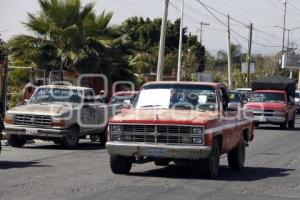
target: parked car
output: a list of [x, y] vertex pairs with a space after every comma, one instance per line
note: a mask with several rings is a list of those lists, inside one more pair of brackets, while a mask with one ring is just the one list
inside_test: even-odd
[[109, 103], [109, 104], [113, 105], [117, 105], [121, 106], [121, 112], [123, 109], [123, 111], [128, 109], [128, 105], [132, 104], [134, 100], [138, 93], [138, 91], [122, 91], [114, 93]]
[[229, 109], [236, 110], [239, 108], [243, 108], [244, 106], [248, 101], [248, 100], [245, 94], [239, 91], [235, 90], [229, 90], [228, 93], [229, 100], [228, 107]]
[[248, 100], [249, 100], [252, 94], [253, 94], [253, 90], [250, 88], [237, 88], [234, 90], [239, 91], [245, 95]]
[[299, 111], [300, 113], [300, 91], [299, 90], [295, 92], [295, 101], [298, 113]]
[[[109, 141], [106, 145], [110, 158], [110, 164], [112, 172], [118, 174], [125, 174], [129, 173], [133, 163], [141, 163], [153, 161], [156, 165], [163, 166], [167, 166], [172, 160], [177, 164], [194, 164], [199, 166], [199, 172], [203, 172], [210, 177], [216, 177], [219, 171], [219, 163], [221, 154], [227, 154], [229, 167], [232, 169], [242, 169], [245, 161], [245, 148], [253, 138], [253, 125], [251, 112], [240, 110], [235, 112], [227, 110], [228, 102], [228, 96], [226, 88], [223, 84], [215, 83], [193, 82], [150, 82], [143, 86], [133, 105], [132, 109], [112, 117], [109, 123]], [[237, 119], [237, 116], [243, 116]]]
[[100, 139], [101, 145], [105, 145], [106, 139], [106, 135], [105, 135], [108, 119], [113, 115], [115, 110], [112, 105], [96, 102], [96, 100], [93, 89], [84, 87], [53, 85], [44, 86], [38, 87], [33, 95], [26, 105], [24, 105], [8, 110], [5, 117], [5, 131], [7, 134], [8, 143], [14, 147], [21, 147], [25, 144], [27, 140], [34, 139], [51, 140], [57, 144], [61, 144], [66, 148], [74, 148], [78, 145], [80, 138], [84, 138], [87, 135], [99, 135]]

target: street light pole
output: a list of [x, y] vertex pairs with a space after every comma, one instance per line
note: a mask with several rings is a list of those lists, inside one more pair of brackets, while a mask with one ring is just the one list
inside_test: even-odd
[[286, 23], [286, 15], [287, 1], [285, 0], [283, 1], [284, 5], [284, 13], [283, 28], [283, 34], [282, 49], [282, 55], [284, 55], [285, 45], [285, 37]]
[[169, 0], [165, 0], [164, 11], [164, 15], [162, 20], [161, 31], [160, 39], [159, 52], [158, 58], [157, 73], [156, 81], [160, 81], [162, 78], [164, 63], [165, 44], [166, 36], [166, 30], [167, 20], [168, 12]]
[[183, 24], [184, 8], [184, 0], [182, 0], [181, 14], [180, 25], [180, 34], [179, 43], [178, 58], [177, 75], [177, 82], [179, 82], [181, 78], [181, 69], [182, 53], [182, 47], [183, 31]]

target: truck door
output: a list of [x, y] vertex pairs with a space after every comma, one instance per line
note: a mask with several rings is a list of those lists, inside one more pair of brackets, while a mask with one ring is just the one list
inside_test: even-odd
[[227, 105], [229, 100], [228, 99], [227, 95], [226, 90], [225, 88], [220, 88], [219, 91], [221, 105], [221, 111], [222, 113], [221, 118], [223, 125], [224, 129], [223, 130], [223, 140], [224, 138], [223, 147], [225, 152], [226, 152], [236, 145], [237, 141], [239, 141], [239, 137], [240, 137], [236, 124], [237, 124], [237, 120], [236, 115], [237, 117], [237, 111], [229, 111], [226, 106]]
[[84, 94], [84, 101], [83, 105], [81, 109], [81, 120], [83, 131], [84, 132], [90, 132], [94, 130], [96, 126], [97, 122], [97, 116], [98, 116], [97, 112], [97, 108], [95, 103], [95, 99], [94, 95], [92, 91], [85, 91]]

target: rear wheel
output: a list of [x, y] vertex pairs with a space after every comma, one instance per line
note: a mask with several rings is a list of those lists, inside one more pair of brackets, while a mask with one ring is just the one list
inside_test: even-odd
[[73, 149], [77, 147], [79, 142], [79, 138], [80, 128], [77, 126], [72, 126], [71, 125], [70, 130], [64, 138], [63, 137], [62, 143], [65, 148], [69, 149]]
[[170, 162], [170, 160], [166, 159], [157, 159], [159, 160], [155, 160], [154, 162], [156, 166], [168, 166]]
[[8, 144], [12, 146], [12, 147], [16, 147], [18, 148], [22, 147], [26, 144], [27, 140], [27, 139], [20, 135], [8, 135], [7, 138]]
[[110, 164], [112, 172], [116, 174], [128, 174], [130, 172], [132, 165], [132, 160], [130, 158], [122, 156], [111, 156], [110, 159]]
[[243, 168], [244, 167], [245, 159], [246, 148], [245, 147], [245, 141], [243, 135], [240, 140], [240, 142], [237, 147], [228, 153], [228, 162], [230, 169], [237, 170], [239, 170]]
[[284, 130], [287, 129], [288, 125], [288, 119], [286, 118], [284, 122], [280, 124], [280, 128]]
[[219, 172], [220, 158], [220, 142], [216, 139], [214, 139], [211, 151], [209, 158], [202, 160], [201, 164], [201, 169], [205, 176], [208, 176], [209, 178], [213, 178], [217, 176]]

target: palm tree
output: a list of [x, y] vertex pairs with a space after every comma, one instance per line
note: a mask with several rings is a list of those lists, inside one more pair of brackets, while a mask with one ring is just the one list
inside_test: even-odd
[[113, 28], [108, 25], [112, 17], [112, 13], [103, 11], [98, 17], [93, 11], [94, 3], [89, 3], [83, 6], [80, 0], [39, 0], [41, 11], [36, 14], [28, 13], [29, 20], [23, 24], [34, 34], [32, 35], [19, 35], [10, 40], [9, 44], [11, 48], [13, 57], [24, 60], [25, 63], [29, 64], [33, 62], [38, 66], [41, 65], [49, 70], [58, 68], [62, 69], [75, 70], [76, 66], [80, 72], [80, 67], [76, 64], [81, 60], [92, 54], [99, 56], [99, 51], [102, 52], [108, 47], [112, 45], [117, 36]]

